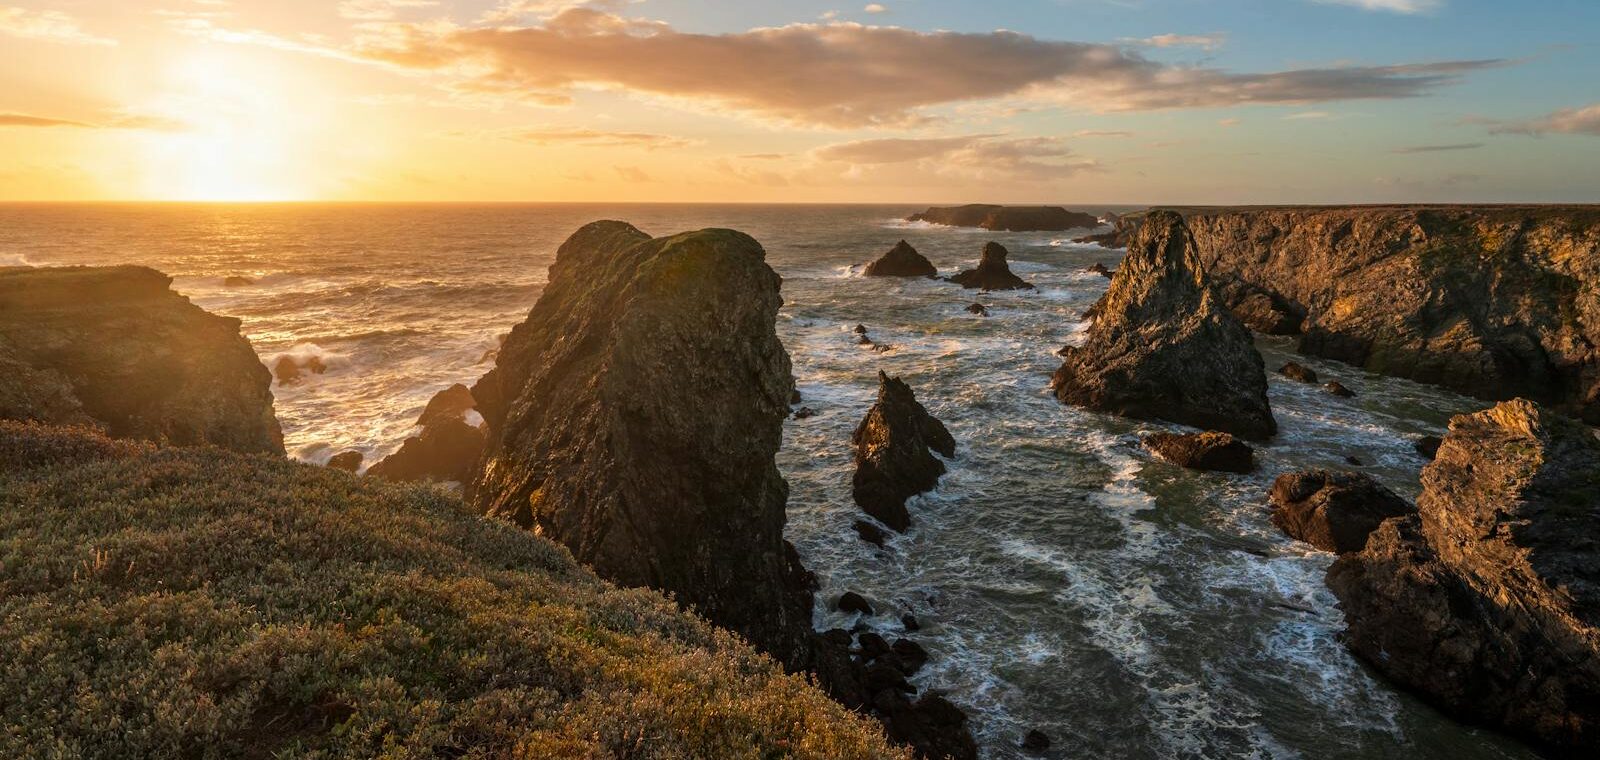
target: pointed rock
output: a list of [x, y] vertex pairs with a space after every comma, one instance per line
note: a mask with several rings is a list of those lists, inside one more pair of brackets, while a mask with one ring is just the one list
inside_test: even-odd
[[893, 530], [902, 532], [910, 526], [910, 517], [904, 503], [909, 497], [933, 489], [946, 467], [931, 451], [950, 457], [955, 454], [955, 441], [943, 424], [925, 410], [905, 383], [880, 371], [878, 399], [852, 436], [857, 468], [853, 480], [853, 499], [865, 511]]
[[1008, 251], [999, 244], [993, 241], [986, 243], [981, 253], [978, 268], [963, 271], [948, 279], [966, 288], [980, 288], [986, 291], [997, 290], [1030, 289], [1035, 287], [1010, 271], [1007, 259]]
[[890, 250], [878, 259], [868, 264], [864, 272], [864, 276], [915, 277], [933, 277], [937, 275], [937, 268], [903, 239]]
[[479, 425], [481, 419], [474, 410], [476, 405], [471, 393], [465, 385], [456, 384], [432, 396], [418, 420], [419, 433], [405, 440], [398, 451], [372, 465], [366, 473], [370, 476], [397, 482], [468, 482], [473, 476], [484, 448], [485, 436]]
[[1157, 211], [1150, 214], [1136, 236], [1105, 297], [1097, 305], [1096, 318], [1082, 347], [1066, 349], [1065, 361], [1052, 380], [1053, 391], [1062, 402], [1140, 419], [1161, 419], [1230, 433], [1251, 440], [1269, 439], [1277, 430], [1268, 402], [1264, 362], [1254, 346], [1251, 334], [1219, 301], [1204, 280], [1194, 242], [1178, 213]]

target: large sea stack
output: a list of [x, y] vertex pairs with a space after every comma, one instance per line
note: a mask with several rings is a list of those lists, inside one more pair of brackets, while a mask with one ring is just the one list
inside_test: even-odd
[[997, 231], [1058, 231], [1099, 227], [1099, 219], [1091, 214], [1076, 212], [1053, 206], [1005, 206], [989, 204], [969, 204], [955, 207], [931, 207], [923, 212], [911, 215], [907, 220], [962, 227], [974, 227]]
[[794, 586], [804, 576], [783, 540], [787, 487], [774, 461], [793, 389], [790, 361], [774, 330], [780, 284], [757, 241], [734, 230], [710, 229], [654, 239], [624, 222], [604, 221], [586, 225], [562, 244], [550, 269], [549, 284], [525, 321], [513, 328], [491, 371], [471, 390], [490, 431], [480, 471], [468, 488], [468, 498], [487, 514], [503, 517], [566, 545], [577, 558], [616, 583], [668, 590], [712, 621], [742, 634], [790, 667], [802, 667], [810, 649], [811, 590]]
[[1064, 349], [1065, 360], [1051, 381], [1055, 394], [1063, 402], [1140, 419], [1162, 419], [1257, 440], [1270, 438], [1277, 430], [1268, 402], [1264, 361], [1253, 345], [1251, 332], [1226, 310], [1204, 279], [1193, 240], [1179, 214], [1153, 211], [1139, 230], [1107, 292], [1095, 308], [1096, 318], [1082, 346]]
[[0, 418], [98, 427], [112, 437], [160, 441], [178, 445], [212, 445], [240, 452], [284, 453], [281, 432], [273, 410], [272, 376], [240, 331], [240, 320], [210, 314], [170, 289], [171, 277], [142, 266], [53, 268], [0, 268]]
[[1363, 551], [1339, 557], [1326, 578], [1346, 614], [1348, 646], [1387, 676], [1466, 720], [1498, 726], [1575, 757], [1600, 754], [1600, 466], [1600, 443], [1586, 426], [1525, 400], [1513, 400], [1479, 413], [1455, 417], [1434, 461], [1423, 472], [1419, 514], [1387, 520], [1370, 536]]
[[1007, 259], [1008, 251], [1001, 245], [992, 241], [985, 244], [981, 252], [979, 265], [974, 269], [965, 270], [949, 278], [950, 281], [969, 289], [980, 288], [986, 291], [1000, 290], [1031, 289], [1035, 287], [1010, 271]]
[[932, 451], [951, 458], [955, 453], [955, 441], [944, 425], [920, 404], [907, 384], [880, 371], [878, 398], [852, 436], [857, 469], [853, 477], [853, 498], [865, 511], [895, 531], [904, 531], [910, 526], [910, 516], [904, 504], [909, 497], [932, 489], [947, 469]]
[[880, 258], [868, 264], [864, 271], [864, 276], [913, 277], [933, 277], [937, 275], [937, 268], [903, 239]]

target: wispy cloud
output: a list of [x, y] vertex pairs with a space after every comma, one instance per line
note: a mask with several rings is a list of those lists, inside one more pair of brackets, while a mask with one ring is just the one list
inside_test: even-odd
[[1459, 143], [1456, 144], [1422, 145], [1399, 147], [1390, 152], [1397, 154], [1412, 154], [1471, 150], [1484, 147], [1484, 143]]
[[1012, 137], [990, 134], [975, 134], [941, 138], [890, 138], [853, 141], [825, 146], [814, 151], [813, 156], [820, 161], [865, 166], [915, 164], [932, 173], [980, 179], [1038, 182], [1060, 179], [1075, 173], [1098, 170], [1098, 163], [1075, 157], [1063, 140], [1055, 137]]
[[1313, 0], [1318, 3], [1350, 6], [1372, 11], [1383, 11], [1410, 15], [1426, 13], [1441, 8], [1444, 4], [1443, 0]]
[[500, 138], [541, 145], [571, 145], [585, 147], [612, 148], [631, 147], [652, 150], [668, 148], [681, 148], [693, 145], [694, 141], [674, 136], [650, 133], [594, 130], [594, 129], [535, 128], [503, 130], [493, 133]]
[[338, 12], [343, 18], [366, 21], [394, 19], [401, 10], [433, 7], [438, 5], [437, 0], [344, 0], [338, 4]]
[[1332, 118], [1333, 114], [1325, 111], [1307, 111], [1286, 115], [1280, 118], [1284, 120], [1322, 120]]
[[83, 30], [75, 18], [63, 12], [51, 10], [34, 11], [14, 6], [0, 6], [0, 33], [16, 37], [71, 44], [94, 45], [116, 45], [116, 40], [93, 35]]
[[1123, 38], [1122, 42], [1146, 47], [1165, 48], [1192, 47], [1210, 51], [1221, 47], [1225, 44], [1227, 35], [1223, 33], [1199, 34], [1183, 34], [1167, 33], [1144, 38]]
[[96, 126], [86, 122], [46, 117], [41, 117], [17, 113], [0, 113], [0, 127], [39, 127], [43, 128], [58, 127], [85, 128], [93, 128]]
[[1521, 121], [1489, 121], [1491, 134], [1515, 134], [1530, 135], [1565, 134], [1600, 136], [1600, 102], [1586, 107], [1562, 109], [1538, 118]]
[[1129, 131], [1115, 130], [1095, 130], [1085, 129], [1074, 132], [1072, 136], [1079, 138], [1124, 138], [1133, 136], [1133, 132]]
[[118, 129], [168, 131], [178, 131], [188, 127], [182, 122], [164, 117], [125, 113], [117, 114], [103, 121], [97, 122], [51, 117], [44, 117], [21, 113], [9, 112], [0, 114], [0, 127], [63, 128], [86, 129]]

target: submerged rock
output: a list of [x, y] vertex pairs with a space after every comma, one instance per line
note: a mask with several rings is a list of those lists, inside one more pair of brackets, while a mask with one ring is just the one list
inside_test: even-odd
[[161, 441], [178, 445], [212, 445], [240, 452], [284, 453], [281, 432], [273, 410], [272, 377], [241, 332], [239, 320], [210, 314], [170, 289], [171, 278], [154, 270], [135, 266], [50, 268], [0, 268], [0, 417], [53, 424], [86, 424], [100, 428], [112, 437]]
[[1063, 402], [1140, 419], [1162, 419], [1258, 440], [1271, 437], [1277, 430], [1268, 402], [1264, 362], [1254, 346], [1251, 333], [1220, 303], [1203, 278], [1193, 244], [1181, 217], [1172, 212], [1152, 212], [1132, 244], [1106, 295], [1097, 306], [1097, 315], [1082, 346], [1065, 349], [1065, 360], [1051, 381], [1056, 397]]
[[926, 277], [931, 278], [937, 276], [937, 268], [903, 239], [880, 258], [868, 264], [863, 272], [865, 276], [914, 277]]
[[1115, 272], [1106, 267], [1102, 262], [1096, 262], [1086, 269], [1087, 272], [1098, 274], [1105, 278], [1110, 279], [1114, 277]]
[[1164, 459], [1189, 469], [1243, 473], [1251, 472], [1255, 467], [1252, 448], [1230, 434], [1212, 431], [1192, 434], [1158, 433], [1144, 438], [1142, 443]]
[[985, 291], [1023, 289], [1031, 289], [1035, 287], [1010, 271], [1007, 261], [1008, 253], [1004, 247], [993, 241], [986, 243], [981, 253], [979, 265], [975, 269], [965, 270], [949, 278], [950, 281], [969, 289], [980, 288]]
[[1357, 395], [1338, 381], [1331, 381], [1323, 385], [1323, 389], [1331, 395], [1342, 398], [1351, 398]]
[[1316, 372], [1296, 362], [1288, 362], [1277, 370], [1278, 374], [1301, 383], [1318, 384], [1318, 376]]
[[231, 275], [224, 278], [223, 283], [225, 287], [234, 288], [251, 286], [255, 284], [255, 280], [247, 276], [235, 275]]
[[1366, 545], [1369, 536], [1385, 519], [1415, 513], [1415, 507], [1367, 475], [1358, 473], [1312, 470], [1281, 475], [1275, 482], [1270, 493], [1273, 523], [1289, 536], [1326, 551], [1341, 553], [1360, 551]]
[[967, 312], [979, 316], [989, 316], [989, 310], [983, 303], [971, 303], [966, 309]]
[[910, 518], [904, 504], [909, 497], [933, 489], [945, 471], [945, 465], [930, 452], [935, 451], [947, 457], [955, 456], [955, 441], [943, 424], [927, 412], [904, 382], [880, 372], [878, 399], [852, 435], [857, 470], [853, 478], [854, 501], [869, 514], [893, 530], [902, 532], [910, 526]]
[[852, 526], [861, 540], [879, 547], [884, 547], [886, 536], [883, 530], [875, 524], [865, 520], [858, 520], [854, 521]]
[[950, 226], [973, 227], [997, 231], [1062, 231], [1072, 229], [1091, 229], [1100, 225], [1099, 219], [1091, 214], [1069, 211], [1061, 207], [1047, 206], [1004, 206], [988, 204], [971, 204], [955, 207], [931, 207], [923, 212], [909, 216], [906, 221], [919, 221]]
[[761, 244], [741, 232], [714, 228], [654, 239], [622, 221], [586, 224], [559, 248], [546, 288], [524, 322], [515, 327], [491, 370], [472, 389], [490, 432], [481, 468], [467, 489], [468, 499], [488, 515], [509, 519], [567, 546], [578, 559], [615, 583], [668, 590], [709, 620], [739, 633], [793, 669], [809, 665], [812, 599], [782, 539], [788, 488], [774, 463], [794, 386], [790, 360], [775, 332], [781, 278], [767, 265]]
[[1571, 756], [1594, 756], [1600, 749], [1600, 550], [1600, 443], [1589, 428], [1520, 398], [1452, 421], [1434, 462], [1424, 469], [1417, 515], [1385, 521], [1361, 552], [1341, 556], [1328, 572], [1327, 582], [1345, 611], [1347, 646], [1395, 682], [1412, 689], [1461, 719], [1498, 726]]
[[418, 420], [419, 433], [405, 440], [399, 450], [374, 464], [366, 471], [369, 476], [400, 482], [432, 481], [465, 483], [473, 477], [484, 448], [485, 437], [471, 392], [465, 385], [456, 384], [432, 396]]

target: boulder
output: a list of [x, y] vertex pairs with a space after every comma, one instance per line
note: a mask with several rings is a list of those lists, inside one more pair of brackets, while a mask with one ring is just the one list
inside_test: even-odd
[[531, 529], [566, 546], [577, 559], [619, 585], [664, 589], [714, 623], [738, 633], [794, 670], [810, 665], [812, 598], [782, 540], [788, 487], [774, 463], [794, 386], [790, 360], [774, 329], [782, 284], [758, 242], [741, 232], [714, 228], [654, 239], [622, 221], [587, 224], [560, 246], [540, 299], [507, 340], [493, 368], [471, 389], [489, 432], [480, 466], [466, 489], [467, 500], [483, 512]]
[[1295, 381], [1310, 384], [1318, 384], [1318, 377], [1316, 372], [1296, 362], [1288, 362], [1277, 370], [1278, 374]]
[[1271, 490], [1272, 520], [1285, 534], [1326, 551], [1341, 553], [1360, 551], [1373, 531], [1387, 518], [1415, 513], [1415, 507], [1365, 474], [1312, 470], [1285, 474], [1277, 478]]
[[903, 672], [908, 676], [913, 675], [921, 669], [928, 661], [929, 655], [923, 647], [915, 642], [904, 638], [899, 638], [891, 645], [890, 650], [900, 664]]
[[1424, 468], [1417, 514], [1384, 522], [1361, 552], [1341, 555], [1326, 577], [1346, 616], [1346, 645], [1394, 682], [1411, 689], [1460, 719], [1508, 729], [1562, 755], [1593, 757], [1600, 752], [1600, 552], [1596, 551], [1600, 525], [1600, 443], [1588, 427], [1520, 398], [1453, 419], [1434, 462]]
[[1106, 267], [1102, 262], [1096, 262], [1085, 270], [1091, 273], [1098, 274], [1105, 278], [1110, 279], [1114, 277], [1115, 272]]
[[910, 526], [910, 516], [904, 504], [909, 497], [933, 489], [946, 467], [932, 452], [951, 457], [955, 454], [955, 441], [943, 424], [926, 411], [905, 383], [880, 371], [878, 399], [852, 435], [856, 466], [853, 482], [853, 496], [856, 503], [890, 529], [903, 532]]
[[1323, 389], [1328, 393], [1337, 397], [1344, 398], [1351, 398], [1357, 395], [1352, 391], [1337, 381], [1332, 381], [1323, 385]]
[[942, 760], [975, 760], [978, 755], [976, 745], [967, 726], [967, 715], [942, 695], [928, 693], [913, 703], [905, 695], [894, 689], [885, 689], [874, 696], [874, 707], [884, 716], [886, 732], [891, 740], [908, 745], [921, 757]]
[[810, 418], [816, 415], [815, 410], [808, 406], [802, 406], [792, 412], [792, 418], [796, 420], [802, 420]]
[[879, 547], [884, 547], [886, 536], [883, 530], [875, 524], [865, 520], [855, 520], [852, 526], [861, 540]]
[[874, 610], [868, 601], [858, 593], [848, 591], [843, 593], [835, 603], [835, 607], [838, 611], [859, 613], [863, 615], [870, 616], [874, 614]]
[[969, 313], [980, 316], [989, 316], [989, 310], [984, 304], [975, 302], [966, 307], [966, 311]]
[[93, 425], [112, 437], [157, 441], [183, 446], [210, 445], [239, 452], [284, 454], [281, 431], [273, 410], [272, 377], [240, 330], [240, 320], [211, 315], [171, 289], [171, 278], [155, 270], [134, 266], [48, 268], [0, 268], [0, 417], [51, 424]]
[[333, 455], [325, 465], [330, 468], [352, 473], [358, 472], [364, 460], [364, 456], [361, 451], [349, 450]]
[[1129, 248], [1082, 346], [1066, 349], [1065, 360], [1052, 379], [1053, 392], [1062, 402], [1141, 419], [1161, 419], [1257, 440], [1269, 438], [1277, 431], [1268, 401], [1264, 363], [1248, 330], [1222, 305], [1205, 281], [1191, 239], [1180, 215], [1169, 212], [1152, 212]]
[[1141, 443], [1164, 459], [1189, 469], [1243, 473], [1251, 472], [1256, 467], [1251, 446], [1226, 433], [1209, 431], [1201, 433], [1188, 434], [1158, 433], [1144, 438]]
[[894, 247], [877, 259], [865, 266], [864, 276], [915, 277], [926, 277], [931, 278], [937, 276], [937, 268], [904, 240], [900, 240]]
[[456, 384], [432, 396], [418, 420], [418, 434], [405, 440], [399, 450], [374, 464], [367, 470], [367, 475], [391, 481], [404, 482], [432, 481], [465, 483], [473, 477], [484, 448], [485, 437], [471, 392], [465, 385]]
[[914, 632], [920, 630], [920, 625], [918, 619], [913, 615], [908, 613], [901, 616], [901, 620], [902, 628], [908, 632]]
[[1029, 753], [1038, 754], [1047, 751], [1051, 745], [1049, 737], [1042, 731], [1035, 729], [1029, 731], [1025, 736], [1020, 745], [1020, 748]]
[[979, 265], [975, 269], [965, 270], [949, 278], [950, 281], [969, 289], [980, 288], [985, 291], [1023, 289], [1032, 289], [1034, 286], [1011, 272], [1007, 260], [1008, 253], [1004, 247], [993, 241], [986, 243], [981, 253]]
[[1417, 453], [1424, 458], [1431, 461], [1436, 458], [1439, 449], [1443, 441], [1442, 437], [1436, 436], [1426, 435], [1418, 438], [1414, 441], [1414, 448]]
[[1094, 215], [1052, 206], [1004, 206], [988, 204], [970, 204], [956, 207], [931, 207], [923, 212], [909, 216], [906, 221], [918, 221], [949, 226], [974, 227], [997, 231], [1063, 231], [1071, 229], [1091, 229], [1100, 225], [1099, 219]]

